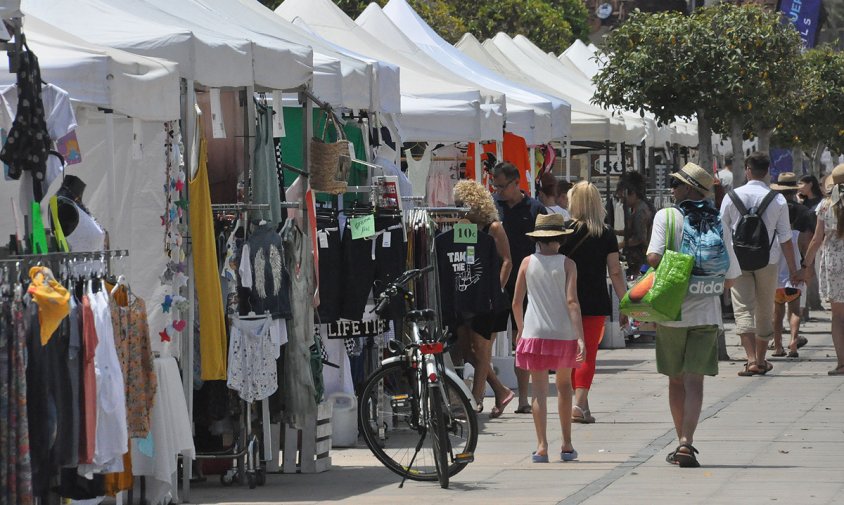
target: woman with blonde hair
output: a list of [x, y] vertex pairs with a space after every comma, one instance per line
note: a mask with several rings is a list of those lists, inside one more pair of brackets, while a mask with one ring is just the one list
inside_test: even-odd
[[[595, 288], [605, 285], [608, 271], [615, 292], [619, 299], [623, 297], [627, 288], [620, 264], [618, 244], [613, 231], [603, 223], [606, 213], [597, 186], [582, 180], [569, 189], [569, 211], [573, 219], [568, 226], [573, 230], [560, 251], [573, 260], [577, 268], [577, 289], [581, 307], [586, 353], [583, 365], [572, 371], [572, 385], [575, 391], [575, 404], [572, 410], [572, 421], [580, 423], [594, 423], [595, 419], [590, 412], [588, 396], [595, 373], [598, 346], [603, 337], [606, 316], [612, 314], [612, 306], [608, 290]], [[627, 325], [626, 316], [621, 315], [621, 325]]]
[[[469, 311], [455, 303], [448, 308], [443, 302], [444, 320], [453, 322], [461, 349], [466, 359], [474, 368], [473, 393], [481, 411], [487, 382], [495, 393], [495, 405], [489, 414], [493, 418], [499, 417], [508, 403], [514, 398], [514, 393], [499, 381], [491, 365], [492, 334], [503, 329], [496, 327], [500, 318], [496, 317], [496, 310], [508, 303], [502, 288], [508, 279], [512, 265], [508, 238], [499, 218], [498, 211], [490, 192], [478, 182], [467, 180], [460, 180], [453, 189], [455, 205], [470, 208], [465, 217], [471, 223], [477, 225], [478, 239], [472, 246], [472, 254], [466, 253], [464, 259], [459, 254], [458, 248], [438, 240], [438, 257], [444, 257], [440, 245], [451, 246], [458, 254], [446, 255], [449, 261], [454, 258], [459, 264], [452, 262], [453, 270], [459, 278], [457, 289], [464, 296], [471, 291], [476, 297], [484, 299], [483, 312], [477, 299], [472, 301], [479, 311]], [[483, 258], [492, 258], [487, 264], [482, 264]], [[463, 252], [468, 249], [461, 243]], [[448, 288], [441, 286], [441, 291]]]
[[818, 217], [814, 234], [803, 262], [811, 274], [818, 251], [820, 255], [818, 277], [821, 297], [831, 302], [832, 319], [831, 326], [832, 339], [837, 358], [837, 366], [827, 374], [839, 376], [844, 375], [844, 283], [840, 282], [844, 275], [844, 164], [839, 164], [826, 181], [832, 185], [828, 195], [820, 204], [817, 211]]

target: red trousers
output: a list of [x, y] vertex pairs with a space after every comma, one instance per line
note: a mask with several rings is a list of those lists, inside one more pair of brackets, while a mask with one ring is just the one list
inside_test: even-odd
[[604, 334], [606, 316], [582, 316], [585, 345], [586, 352], [584, 361], [579, 368], [573, 369], [571, 381], [573, 389], [582, 388], [591, 388], [596, 368], [596, 360], [598, 348]]

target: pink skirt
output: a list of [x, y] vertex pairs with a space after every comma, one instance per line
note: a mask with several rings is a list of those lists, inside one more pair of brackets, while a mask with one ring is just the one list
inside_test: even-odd
[[528, 338], [519, 339], [516, 350], [516, 366], [524, 370], [541, 371], [557, 370], [563, 368], [579, 368], [580, 364], [576, 360], [578, 349], [577, 340], [567, 340]]

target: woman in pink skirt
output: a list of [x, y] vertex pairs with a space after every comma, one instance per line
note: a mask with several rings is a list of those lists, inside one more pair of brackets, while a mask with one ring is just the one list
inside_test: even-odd
[[[518, 330], [516, 353], [516, 367], [530, 371], [533, 392], [532, 411], [538, 441], [537, 450], [531, 455], [534, 463], [548, 463], [547, 414], [548, 378], [549, 370], [555, 370], [558, 408], [563, 438], [560, 457], [563, 461], [572, 461], [578, 457], [571, 440], [572, 390], [570, 372], [584, 360], [585, 347], [579, 301], [577, 295], [576, 267], [573, 261], [558, 252], [566, 234], [572, 233], [572, 229], [566, 229], [563, 216], [555, 214], [537, 216], [534, 231], [527, 234], [537, 241], [538, 251], [522, 261], [518, 274], [512, 307]], [[523, 312], [523, 301], [526, 293], [528, 297], [527, 311]]]

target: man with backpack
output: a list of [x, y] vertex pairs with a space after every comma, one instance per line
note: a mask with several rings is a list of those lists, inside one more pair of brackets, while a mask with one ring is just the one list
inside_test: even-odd
[[[669, 377], [669, 404], [679, 443], [676, 449], [667, 455], [666, 462], [684, 467], [697, 467], [696, 448], [692, 445], [702, 406], [704, 376], [718, 374], [718, 328], [723, 324], [719, 296], [741, 272], [727, 245], [719, 214], [709, 199], [714, 183], [714, 176], [694, 163], [688, 163], [678, 172], [671, 174], [671, 190], [676, 206], [659, 210], [654, 217], [652, 235], [647, 251], [647, 258], [649, 265], [657, 269], [667, 249], [690, 255], [695, 259], [689, 285], [689, 291], [682, 304], [680, 321], [657, 322], [656, 343], [657, 371]], [[667, 237], [674, 237], [671, 243], [667, 243]]]
[[745, 160], [746, 184], [727, 193], [721, 208], [721, 217], [726, 236], [741, 269], [741, 275], [736, 280], [731, 292], [736, 328], [748, 358], [739, 376], [764, 375], [774, 367], [766, 359], [768, 341], [773, 337], [773, 309], [778, 278], [779, 262], [781, 255], [785, 258], [790, 279], [796, 284], [802, 280], [803, 273], [798, 267], [791, 242], [792, 236], [787, 204], [783, 196], [771, 190], [765, 182], [770, 164], [770, 159], [766, 153], [755, 152]]

